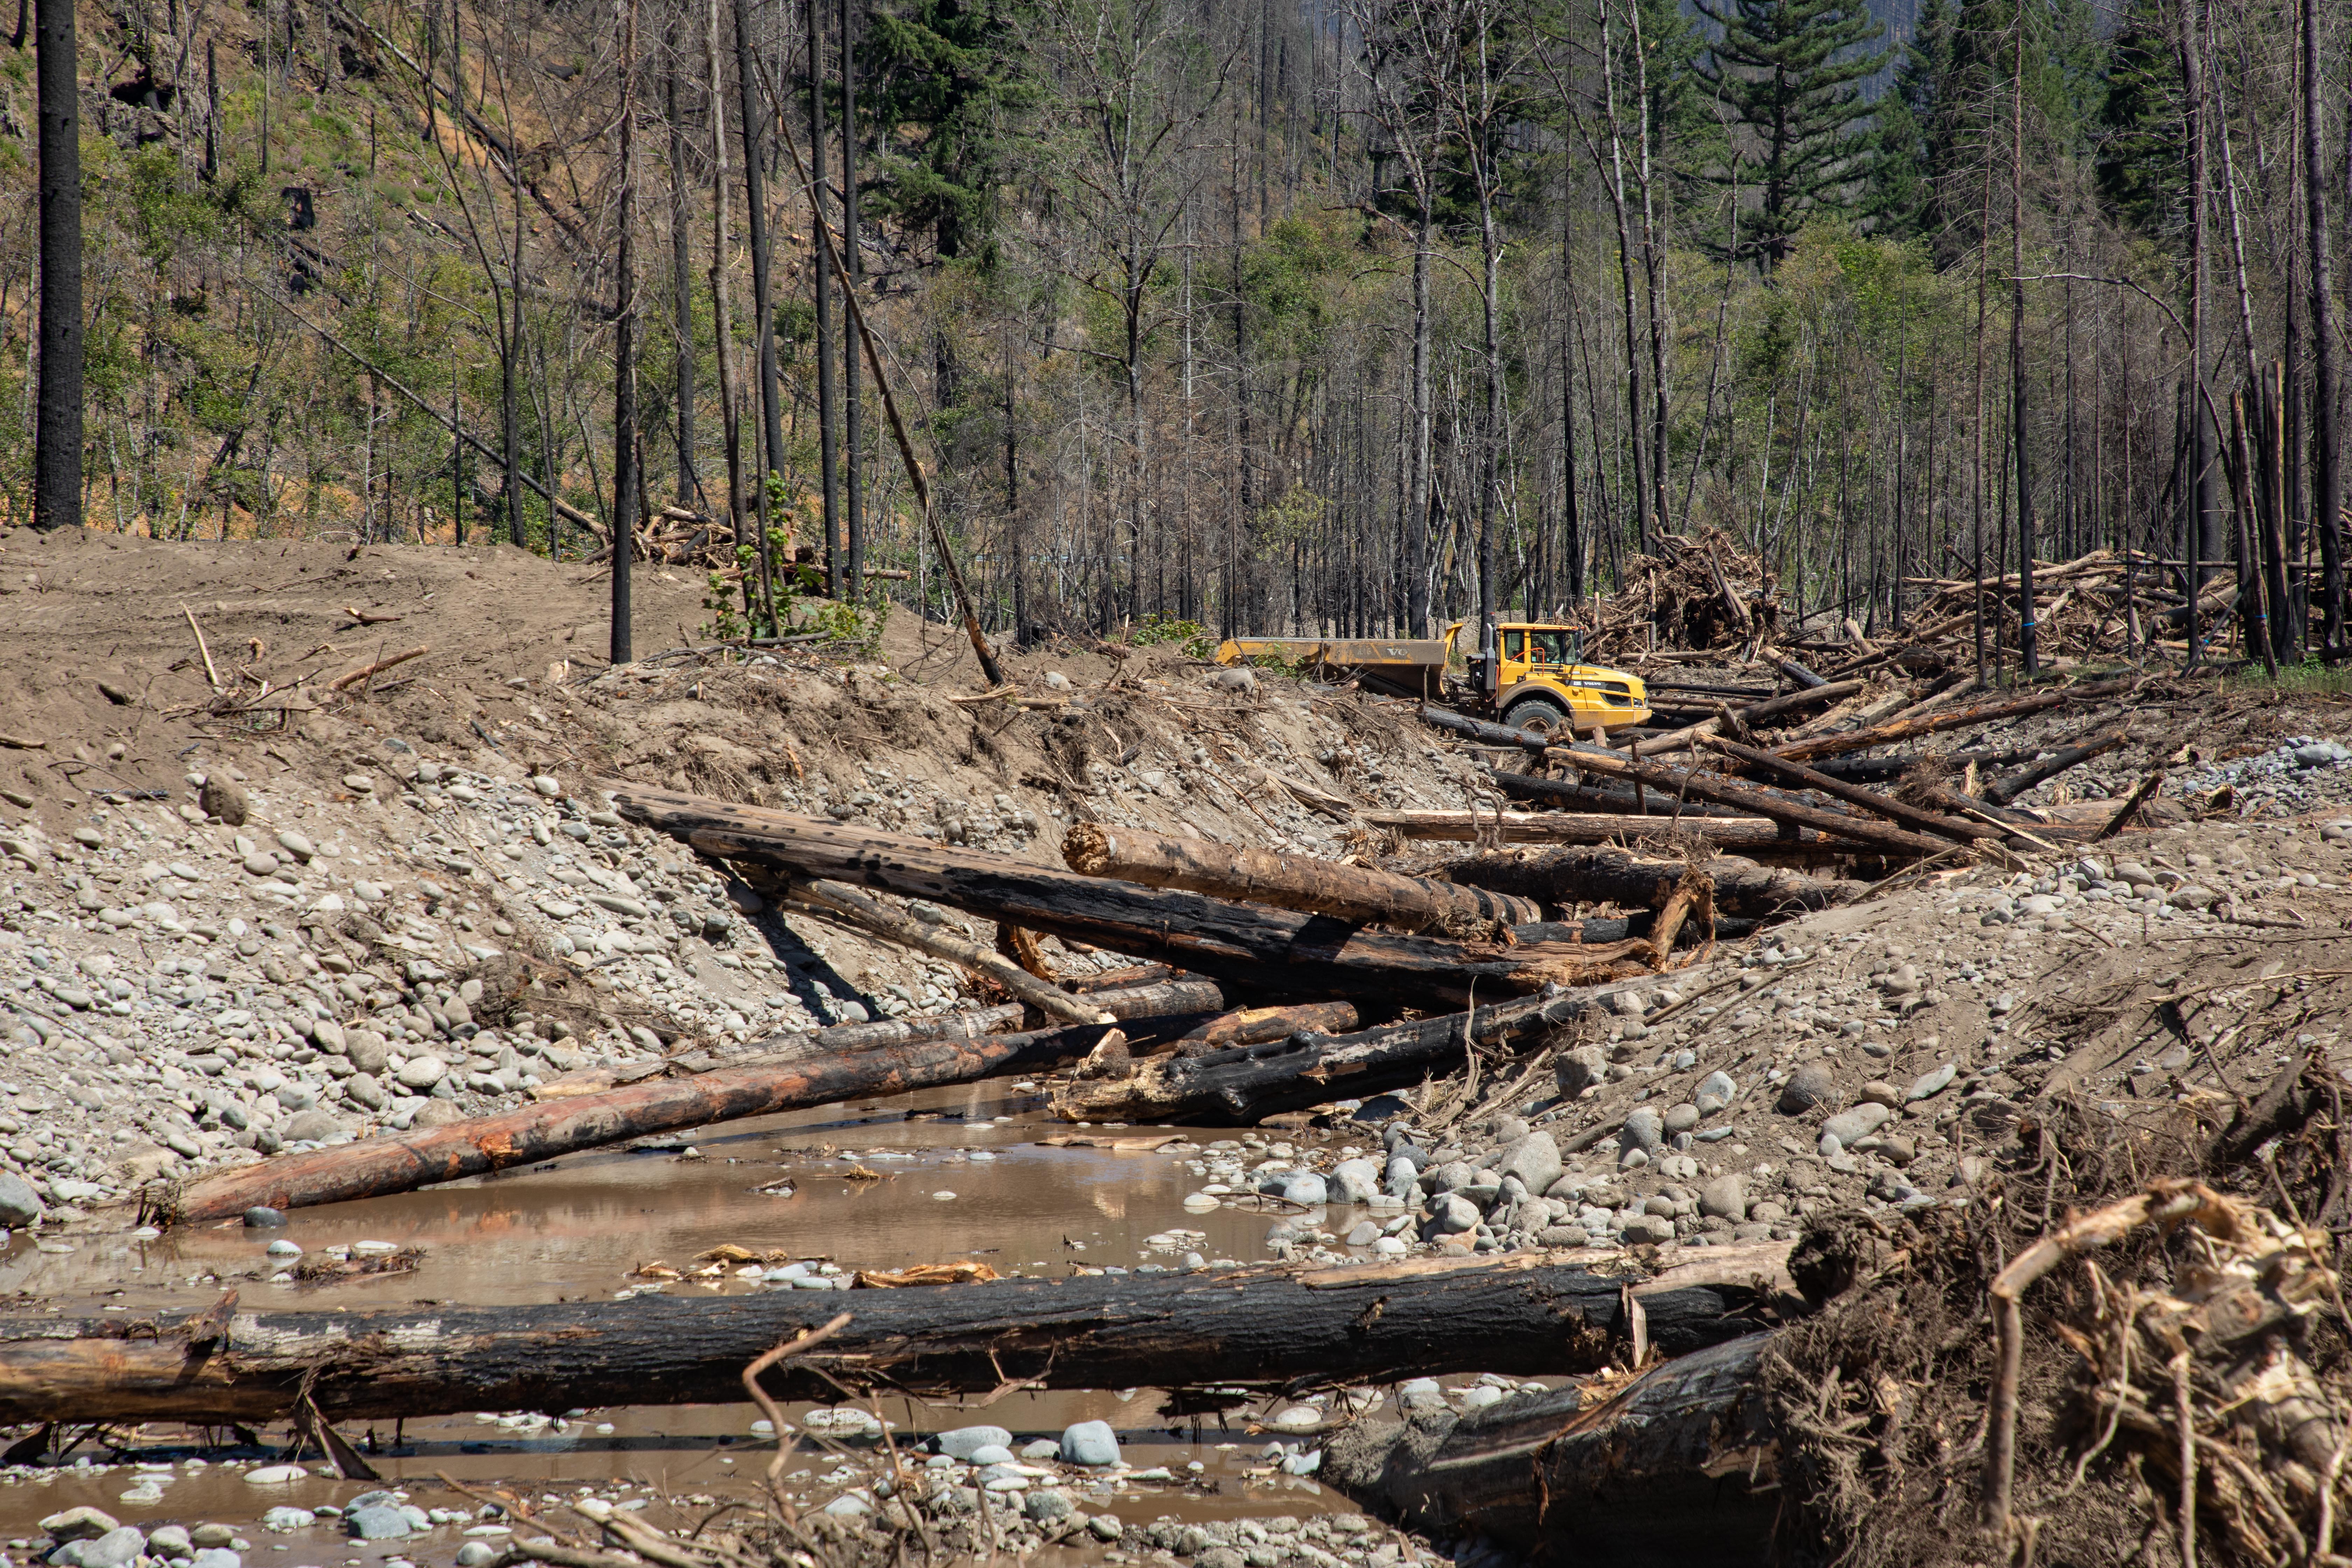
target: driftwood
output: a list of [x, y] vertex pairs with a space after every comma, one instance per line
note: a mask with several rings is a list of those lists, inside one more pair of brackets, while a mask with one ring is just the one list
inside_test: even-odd
[[786, 883], [790, 894], [815, 913], [923, 953], [961, 964], [995, 982], [1012, 994], [1050, 1016], [1070, 1023], [1108, 1022], [1112, 1017], [1097, 1004], [1077, 998], [993, 951], [882, 905], [858, 890], [827, 879], [794, 878]]
[[1934, 838], [1847, 815], [1804, 805], [1779, 794], [1729, 783], [1695, 770], [1679, 770], [1580, 751], [1562, 757], [1573, 765], [1668, 791], [1738, 807], [1781, 824], [1895, 855], [1917, 857], [1940, 853], [1947, 846]]
[[1128, 828], [1081, 823], [1070, 828], [1061, 847], [1073, 871], [1263, 903], [1359, 922], [1473, 938], [1490, 936], [1496, 928], [1540, 919], [1542, 911], [1523, 899], [1365, 868]]
[[[1444, 868], [1454, 881], [1516, 894], [1553, 905], [1600, 900], [1629, 908], [1661, 908], [1686, 867], [1680, 859], [1605, 846], [1577, 846], [1538, 853], [1501, 848], [1457, 860]], [[1713, 880], [1715, 908], [1718, 913], [1761, 917], [1831, 908], [1851, 900], [1865, 889], [1866, 884], [1769, 868], [1738, 856], [1720, 856], [1700, 862], [1697, 868]]]
[[1261, 994], [1267, 1001], [1377, 996], [1415, 1005], [1445, 999], [1529, 994], [1549, 984], [1580, 985], [1607, 977], [1622, 954], [1556, 943], [1512, 947], [1363, 931], [1334, 919], [1059, 871], [994, 855], [772, 811], [626, 784], [615, 793], [622, 810], [719, 858], [768, 862], [796, 877], [816, 876], [932, 900], [1037, 931], [1174, 965]]
[[1570, 781], [1490, 768], [1486, 778], [1505, 794], [1570, 812], [1690, 817], [1738, 817], [1744, 814], [1706, 802], [1676, 800], [1675, 796], [1638, 785], [1628, 785], [1612, 779], [1591, 778]]
[[[1055, 1094], [1054, 1110], [1067, 1120], [1150, 1121], [1199, 1119], [1247, 1122], [1276, 1111], [1366, 1095], [1419, 1081], [1429, 1073], [1456, 1066], [1473, 1047], [1494, 1047], [1545, 1035], [1608, 1004], [1612, 987], [1525, 999], [1450, 1015], [1391, 1024], [1339, 1037], [1300, 1033], [1276, 1043], [1201, 1054], [1143, 1059], [1123, 1080], [1075, 1082]], [[1628, 942], [1625, 947], [1648, 952], [1648, 942]]]
[[257, 1205], [289, 1209], [398, 1193], [649, 1135], [781, 1111], [1049, 1067], [1094, 1048], [1115, 1026], [1088, 1025], [968, 1040], [942, 1040], [879, 1047], [826, 1060], [724, 1069], [682, 1079], [665, 1079], [416, 1131], [278, 1157], [199, 1179], [160, 1205], [160, 1218], [194, 1224], [228, 1217]]
[[1923, 763], [1960, 771], [1972, 764], [1982, 770], [2027, 763], [2040, 754], [2040, 747], [2029, 746], [2002, 751], [1975, 750], [1939, 755], [1923, 752], [1877, 757], [1840, 757], [1817, 759], [1810, 764], [1818, 772], [1849, 783], [1861, 784], [1885, 783], [1900, 779]]
[[1753, 772], [1813, 791], [1885, 817], [1906, 828], [1965, 844], [1983, 838], [2004, 837], [1999, 828], [1937, 813], [1817, 772], [1800, 763], [1718, 738], [1710, 738], [1707, 745]]
[[1250, 1268], [1156, 1278], [1105, 1276], [850, 1292], [774, 1291], [736, 1296], [469, 1308], [434, 1304], [371, 1311], [164, 1314], [143, 1320], [26, 1315], [0, 1320], [0, 1421], [264, 1421], [291, 1415], [305, 1401], [329, 1420], [415, 1417], [464, 1412], [626, 1405], [740, 1402], [745, 1363], [847, 1309], [849, 1325], [762, 1380], [777, 1399], [835, 1401], [845, 1384], [929, 1394], [982, 1394], [1023, 1382], [1057, 1388], [1286, 1383], [1491, 1370], [1521, 1374], [1598, 1369], [1629, 1335], [1629, 1303], [1640, 1307], [1650, 1342], [1670, 1353], [1697, 1350], [1757, 1326], [1758, 1289], [1684, 1274], [1658, 1289], [1623, 1255], [1580, 1252], [1305, 1270]]
[[1367, 826], [1387, 829], [1409, 839], [1475, 841], [1490, 833], [1506, 842], [1602, 845], [1632, 841], [1686, 841], [1751, 853], [1771, 850], [1800, 853], [1805, 858], [1828, 858], [1857, 853], [1863, 847], [1850, 837], [1801, 829], [1790, 831], [1763, 816], [1717, 816], [1667, 812], [1647, 816], [1583, 813], [1417, 809], [1362, 812]]
[[1775, 748], [1776, 755], [1800, 762], [1868, 749], [1924, 735], [2027, 716], [2071, 702], [2120, 696], [2134, 685], [2127, 679], [2053, 689], [1975, 704], [1965, 708], [1891, 721], [1855, 731], [1816, 736]]
[[1859, 693], [1866, 684], [1859, 679], [1840, 681], [1814, 688], [1805, 688], [1736, 710], [1719, 706], [1717, 713], [1668, 734], [1637, 742], [1631, 749], [1635, 756], [1649, 756], [1688, 748], [1700, 739], [1724, 732], [1726, 714], [1731, 721], [1728, 727], [1743, 735], [1749, 727], [1768, 724], [1790, 713], [1828, 704]]
[[2119, 729], [2058, 751], [2047, 757], [1996, 779], [1982, 791], [1986, 799], [1996, 805], [2010, 805], [2021, 795], [2077, 764], [2121, 747], [2128, 737], [2126, 731]]
[[1759, 1374], [1774, 1336], [1759, 1333], [1662, 1363], [1595, 1405], [1577, 1387], [1500, 1402], [1459, 1418], [1444, 1413], [1355, 1426], [1330, 1446], [1319, 1476], [1349, 1495], [1439, 1538], [1482, 1534], [1522, 1553], [1540, 1554], [1570, 1542], [1580, 1568], [1697, 1563], [1761, 1565], [1777, 1561], [1775, 1527], [1781, 1510], [1779, 1435], [1767, 1412]]
[[1236, 1009], [1202, 1021], [1181, 1036], [1177, 1046], [1181, 1054], [1191, 1055], [1284, 1038], [1301, 1031], [1339, 1034], [1355, 1030], [1365, 1021], [1354, 1003], [1343, 1000], [1280, 1006]]

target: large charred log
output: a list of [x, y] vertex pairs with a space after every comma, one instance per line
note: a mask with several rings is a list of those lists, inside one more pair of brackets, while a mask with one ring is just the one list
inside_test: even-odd
[[696, 1300], [651, 1295], [623, 1301], [462, 1308], [436, 1304], [358, 1312], [169, 1314], [142, 1321], [31, 1315], [0, 1320], [0, 1421], [264, 1421], [290, 1415], [306, 1400], [329, 1421], [618, 1405], [743, 1402], [742, 1368], [766, 1350], [847, 1310], [852, 1321], [817, 1350], [778, 1367], [763, 1382], [776, 1398], [836, 1400], [844, 1384], [940, 1395], [986, 1393], [1019, 1380], [1055, 1388], [1284, 1384], [1298, 1378], [1349, 1380], [1482, 1370], [1527, 1374], [1597, 1369], [1629, 1336], [1628, 1302], [1640, 1304], [1649, 1341], [1671, 1353], [1700, 1349], [1759, 1326], [1763, 1293], [1727, 1274], [1652, 1283], [1619, 1254], [1566, 1253], [1311, 1270], [1247, 1268], [1151, 1279], [1109, 1276], [836, 1293], [775, 1291]]
[[1775, 1525], [1780, 1510], [1778, 1437], [1758, 1373], [1774, 1336], [1759, 1333], [1664, 1362], [1597, 1405], [1574, 1388], [1498, 1403], [1458, 1418], [1435, 1412], [1404, 1423], [1365, 1424], [1341, 1436], [1327, 1451], [1322, 1479], [1439, 1538], [1482, 1534], [1518, 1551], [1598, 1568], [1680, 1568], [1690, 1563], [1763, 1565], [1774, 1561]]

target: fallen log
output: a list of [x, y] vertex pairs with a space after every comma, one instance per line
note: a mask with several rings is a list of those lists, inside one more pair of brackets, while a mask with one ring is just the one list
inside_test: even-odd
[[1981, 770], [2015, 765], [2039, 756], [2041, 748], [2030, 746], [2007, 750], [1978, 750], [1942, 754], [1919, 752], [1890, 756], [1820, 758], [1810, 763], [1816, 771], [1848, 783], [1871, 784], [1895, 781], [1920, 763], [1930, 762], [1959, 771], [1972, 764]]
[[1787, 832], [1775, 821], [1760, 816], [1714, 816], [1687, 814], [1678, 818], [1669, 812], [1653, 816], [1552, 812], [1505, 812], [1433, 809], [1363, 812], [1366, 825], [1391, 830], [1407, 838], [1475, 841], [1483, 832], [1498, 831], [1503, 842], [1593, 844], [1686, 840], [1721, 847], [1755, 851], [1769, 848], [1811, 850], [1822, 858], [1855, 854], [1864, 847], [1847, 837], [1807, 831]]
[[1801, 788], [1807, 788], [1892, 820], [1906, 828], [1965, 844], [1989, 837], [2003, 837], [2000, 829], [1939, 814], [1835, 778], [1776, 754], [1715, 737], [1706, 742], [1713, 749], [1755, 772]]
[[2028, 716], [2070, 702], [2102, 699], [2123, 694], [2136, 683], [2130, 679], [2076, 687], [2056, 689], [1889, 722], [1842, 733], [1820, 735], [1773, 748], [1776, 754], [1789, 760], [1803, 762], [1899, 742], [1917, 736]]
[[1573, 765], [1748, 811], [1780, 824], [1897, 855], [1922, 856], [1941, 853], [1947, 846], [1934, 838], [1846, 815], [1801, 805], [1777, 794], [1737, 784], [1691, 770], [1679, 770], [1618, 758], [1580, 752], [1562, 756]]
[[1048, 1016], [1072, 1023], [1108, 1022], [1111, 1016], [1092, 1001], [1078, 999], [998, 952], [885, 907], [856, 889], [824, 879], [792, 878], [786, 884], [792, 897], [816, 913], [928, 955], [961, 964], [995, 982], [1007, 992]]
[[[1745, 728], [1765, 724], [1788, 713], [1843, 700], [1863, 690], [1865, 683], [1857, 679], [1837, 681], [1815, 687], [1806, 688], [1728, 711], [1738, 726]], [[1699, 738], [1723, 732], [1724, 724], [1720, 712], [1668, 734], [1635, 742], [1632, 750], [1635, 756], [1649, 756], [1688, 748]]]
[[794, 877], [817, 877], [929, 900], [1025, 928], [1170, 964], [1277, 1000], [1380, 997], [1415, 1005], [1481, 993], [1490, 996], [1529, 994], [1549, 984], [1588, 984], [1620, 955], [1552, 944], [1512, 948], [1360, 930], [1338, 920], [1046, 868], [1002, 856], [935, 845], [924, 840], [634, 785], [622, 785], [615, 794], [624, 813], [688, 840], [700, 852], [723, 859], [764, 861]]
[[1498, 928], [1541, 918], [1541, 910], [1517, 898], [1360, 867], [1091, 823], [1072, 826], [1061, 846], [1065, 861], [1074, 870], [1088, 876], [1117, 878], [1155, 888], [1172, 888], [1403, 930], [1475, 939], [1488, 937]]
[[1283, 1038], [1299, 1032], [1342, 1034], [1356, 1029], [1364, 1022], [1355, 1004], [1344, 1000], [1279, 1006], [1236, 1009], [1202, 1021], [1178, 1038], [1177, 1048], [1181, 1054], [1192, 1055]]
[[26, 1315], [0, 1319], [0, 1420], [262, 1422], [292, 1415], [299, 1403], [335, 1421], [625, 1405], [743, 1402], [743, 1366], [777, 1344], [847, 1310], [852, 1321], [821, 1346], [770, 1372], [762, 1384], [776, 1399], [836, 1401], [844, 1385], [932, 1395], [986, 1393], [1020, 1382], [1055, 1388], [1154, 1387], [1371, 1378], [1487, 1370], [1525, 1374], [1598, 1369], [1626, 1339], [1628, 1300], [1640, 1304], [1650, 1341], [1670, 1353], [1696, 1350], [1760, 1326], [1759, 1292], [1745, 1284], [1680, 1280], [1658, 1290], [1622, 1255], [1578, 1252], [1303, 1270], [1259, 1267], [1154, 1278], [1104, 1276], [849, 1292], [772, 1291], [698, 1300], [646, 1295], [629, 1300], [469, 1308], [432, 1303], [372, 1311], [167, 1313], [142, 1320]]
[[1782, 1508], [1779, 1435], [1766, 1409], [1759, 1373], [1775, 1336], [1759, 1333], [1664, 1362], [1596, 1405], [1577, 1387], [1497, 1403], [1457, 1418], [1441, 1412], [1404, 1422], [1367, 1422], [1350, 1429], [1328, 1447], [1319, 1479], [1440, 1539], [1479, 1534], [1532, 1556], [1573, 1541], [1575, 1563], [1589, 1568], [1678, 1563], [1765, 1564], [1778, 1560], [1775, 1527]]
[[[1076, 1080], [1054, 1094], [1053, 1110], [1070, 1121], [1167, 1121], [1200, 1118], [1247, 1123], [1275, 1112], [1370, 1094], [1417, 1082], [1434, 1068], [1457, 1065], [1471, 1047], [1496, 1047], [1543, 1035], [1606, 1006], [1617, 987], [1603, 986], [1547, 997], [1530, 997], [1462, 1013], [1396, 1023], [1339, 1037], [1299, 1033], [1280, 1041], [1195, 1056], [1158, 1057], [1139, 1061], [1130, 1076], [1118, 1080]], [[1646, 952], [1648, 942], [1622, 944]]]
[[2125, 731], [2116, 730], [2061, 750], [2045, 758], [1993, 780], [1983, 791], [1984, 798], [1994, 805], [2009, 806], [2021, 795], [2076, 765], [2121, 747], [2128, 737]]
[[273, 1158], [198, 1179], [147, 1208], [158, 1222], [199, 1223], [233, 1216], [259, 1205], [285, 1210], [398, 1193], [663, 1132], [830, 1103], [1046, 1068], [1092, 1049], [1115, 1026], [1086, 1025], [971, 1040], [941, 1040], [878, 1047], [843, 1057], [767, 1067], [733, 1068], [682, 1079], [660, 1079], [601, 1093], [559, 1100], [455, 1123]]
[[[1580, 845], [1537, 853], [1508, 849], [1488, 851], [1450, 863], [1444, 873], [1454, 880], [1559, 905], [1582, 901], [1603, 901], [1629, 908], [1653, 909], [1661, 906], [1684, 871], [1685, 861], [1612, 847]], [[1716, 910], [1720, 914], [1762, 917], [1836, 907], [1860, 895], [1868, 884], [1770, 868], [1739, 856], [1718, 856], [1697, 865], [1714, 881]]]
[[1677, 802], [1672, 795], [1608, 779], [1561, 780], [1492, 768], [1486, 776], [1501, 792], [1517, 798], [1535, 801], [1569, 812], [1663, 816], [1736, 817], [1742, 814], [1705, 802]]
[[[941, 1040], [974, 1040], [1017, 1032], [1031, 1009], [1013, 1004], [961, 1013], [830, 1026], [798, 1036], [755, 1043], [731, 1051], [707, 1049], [683, 1054], [610, 1079], [614, 1086], [660, 1074], [676, 1077], [738, 1068], [772, 1068], [894, 1046]], [[1124, 1025], [1131, 1039], [1163, 1038], [1190, 1030], [1198, 1017], [1221, 1016], [1228, 1006], [1223, 989], [1212, 980], [1184, 979], [1087, 994], [1088, 1001]], [[534, 1098], [558, 1098], [537, 1090]], [[567, 1075], [557, 1085], [579, 1076]]]

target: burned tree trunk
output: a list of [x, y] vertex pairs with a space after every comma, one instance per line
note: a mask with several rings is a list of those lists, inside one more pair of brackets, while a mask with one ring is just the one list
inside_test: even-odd
[[1743, 814], [1702, 801], [1678, 801], [1675, 796], [1637, 785], [1624, 785], [1612, 780], [1589, 779], [1573, 782], [1493, 769], [1486, 775], [1490, 782], [1507, 795], [1574, 813], [1630, 815], [1683, 818], [1740, 818]]
[[1256, 1268], [1151, 1278], [1106, 1276], [852, 1292], [774, 1291], [695, 1300], [656, 1296], [617, 1301], [467, 1308], [432, 1304], [377, 1311], [165, 1315], [158, 1320], [0, 1318], [0, 1421], [263, 1421], [290, 1415], [306, 1397], [329, 1420], [659, 1403], [741, 1404], [743, 1366], [770, 1348], [847, 1310], [853, 1321], [821, 1348], [775, 1369], [763, 1383], [779, 1399], [837, 1400], [839, 1387], [879, 1384], [919, 1394], [982, 1394], [1022, 1379], [1058, 1388], [1287, 1383], [1488, 1370], [1526, 1374], [1598, 1369], [1628, 1335], [1627, 1303], [1639, 1302], [1650, 1341], [1670, 1353], [1696, 1350], [1759, 1327], [1760, 1291], [1746, 1283], [1591, 1272], [1573, 1255], [1516, 1255], [1497, 1260], [1433, 1260], [1310, 1271]]
[[[1601, 900], [1633, 909], [1656, 909], [1671, 892], [1686, 864], [1679, 859], [1604, 846], [1575, 846], [1541, 852], [1505, 849], [1489, 851], [1454, 862], [1445, 871], [1454, 880], [1555, 904]], [[1797, 872], [1770, 869], [1741, 857], [1720, 856], [1700, 863], [1698, 869], [1714, 881], [1716, 910], [1720, 913], [1759, 917], [1835, 907], [1859, 895], [1867, 885], [1855, 881], [1811, 878]]]
[[2043, 691], [2022, 697], [1996, 700], [1957, 710], [1892, 721], [1848, 732], [1817, 736], [1775, 748], [1775, 754], [1788, 760], [1801, 762], [1859, 751], [1922, 735], [2023, 717], [2074, 701], [2092, 700], [2121, 695], [2134, 684], [2128, 679]]
[[1118, 878], [1152, 887], [1172, 888], [1414, 931], [1476, 938], [1490, 935], [1497, 928], [1541, 919], [1541, 910], [1524, 899], [1364, 868], [1127, 828], [1081, 823], [1071, 827], [1063, 843], [1063, 857], [1072, 869], [1089, 876]]
[[1792, 786], [1806, 788], [1888, 819], [1906, 828], [1965, 844], [1982, 838], [2002, 837], [1999, 828], [1946, 816], [1836, 778], [1772, 753], [1717, 738], [1706, 743], [1755, 773], [1772, 777]]
[[1947, 846], [1934, 838], [1841, 813], [1805, 805], [1772, 792], [1731, 784], [1693, 770], [1676, 770], [1600, 753], [1578, 752], [1567, 758], [1576, 766], [1667, 791], [1744, 809], [1781, 825], [1888, 853], [1916, 857], [1940, 853]]
[[[1542, 998], [1532, 997], [1464, 1013], [1391, 1024], [1339, 1037], [1300, 1032], [1276, 1042], [1202, 1054], [1156, 1058], [1139, 1063], [1129, 1077], [1110, 1082], [1077, 1080], [1055, 1094], [1053, 1109], [1067, 1120], [1157, 1121], [1193, 1118], [1247, 1122], [1274, 1112], [1344, 1098], [1358, 1098], [1419, 1081], [1434, 1069], [1457, 1065], [1473, 1047], [1495, 1047], [1544, 1035], [1608, 1005], [1608, 988]], [[1628, 942], [1625, 946], [1647, 951], [1647, 942]]]
[[287, 1155], [203, 1178], [183, 1188], [160, 1218], [194, 1224], [228, 1217], [257, 1205], [288, 1209], [403, 1192], [651, 1134], [843, 1100], [1048, 1067], [1091, 1049], [1114, 1026], [1087, 1025], [1023, 1034], [885, 1047], [835, 1059], [727, 1069], [552, 1101], [444, 1126]]
[[1496, 1404], [1458, 1418], [1444, 1414], [1353, 1427], [1329, 1447], [1321, 1478], [1436, 1536], [1479, 1534], [1530, 1554], [1573, 1541], [1575, 1562], [1601, 1568], [1635, 1564], [1764, 1564], [1775, 1561], [1775, 1528], [1781, 1508], [1779, 1434], [1766, 1409], [1759, 1373], [1774, 1336], [1759, 1333], [1664, 1362], [1595, 1407], [1576, 1388]]

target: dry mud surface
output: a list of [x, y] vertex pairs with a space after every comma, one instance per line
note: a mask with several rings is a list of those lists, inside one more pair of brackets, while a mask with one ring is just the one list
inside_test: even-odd
[[[2027, 798], [2116, 796], [2160, 763], [2192, 816], [2082, 852], [1915, 868], [1851, 906], [1784, 922], [1630, 990], [1610, 1023], [1410, 1092], [1269, 1129], [1193, 1129], [1151, 1151], [1049, 1147], [1040, 1082], [996, 1082], [743, 1124], [430, 1192], [297, 1215], [282, 1229], [142, 1233], [131, 1205], [142, 1187], [288, 1150], [508, 1107], [560, 1079], [640, 1071], [687, 1047], [734, 1048], [826, 1023], [982, 1005], [959, 971], [763, 905], [706, 863], [612, 816], [594, 783], [623, 776], [1058, 863], [1063, 829], [1082, 817], [1315, 854], [1437, 860], [1307, 805], [1319, 794], [1369, 807], [1459, 807], [1481, 792], [1479, 761], [1387, 705], [1269, 678], [1241, 690], [1174, 649], [1040, 650], [1007, 660], [1033, 708], [950, 702], [981, 688], [961, 635], [899, 615], [871, 650], [789, 647], [738, 665], [689, 655], [605, 667], [602, 574], [511, 552], [264, 543], [192, 544], [0, 536], [0, 1283], [37, 1310], [194, 1304], [233, 1284], [254, 1304], [538, 1300], [635, 1290], [830, 1289], [856, 1271], [982, 1256], [1002, 1273], [1209, 1267], [1275, 1258], [1360, 1262], [1403, 1252], [1580, 1247], [1667, 1258], [1728, 1242], [1788, 1237], [1832, 1213], [1912, 1216], [1980, 1197], [2020, 1129], [2062, 1100], [2130, 1125], [2186, 1113], [2218, 1123], [2285, 1065], [2315, 1052], [2344, 1072], [2352, 766], [2342, 705], [2217, 697], [2211, 685], [2152, 686], [2129, 703], [1969, 737], [2004, 746], [2123, 724], [2129, 743]], [[39, 1521], [84, 1503], [144, 1527], [224, 1523], [241, 1563], [476, 1562], [502, 1527], [435, 1475], [642, 1504], [667, 1523], [751, 1494], [728, 1447], [761, 1442], [749, 1409], [499, 1414], [379, 1435], [387, 1471], [430, 1528], [348, 1542], [338, 1515], [372, 1489], [313, 1473], [259, 1488], [234, 1434], [122, 1433], [0, 1472], [0, 1533], [18, 1558], [51, 1550]], [[977, 1414], [889, 1403], [905, 1435], [996, 1423], [1016, 1440], [1000, 1473], [940, 1455], [939, 1484], [1057, 1498], [1007, 1521], [1023, 1548], [1082, 1558], [1176, 1556], [1215, 1565], [1415, 1560], [1439, 1548], [1370, 1521], [1311, 1478], [1321, 1429], [1362, 1410], [1486, 1405], [1520, 1390], [1498, 1376], [1277, 1399], [1198, 1429], [1134, 1393], [1011, 1396]], [[874, 1417], [800, 1407], [795, 1489], [813, 1507], [872, 1491]], [[651, 569], [638, 574], [640, 650], [688, 647], [701, 585]], [[1100, 1418], [1118, 1432], [1127, 1470], [1065, 1463], [1063, 1428]], [[334, 691], [334, 677], [421, 646], [427, 653]], [[167, 1535], [147, 1556], [239, 1568]], [[1066, 975], [1127, 963], [1046, 945]]]

